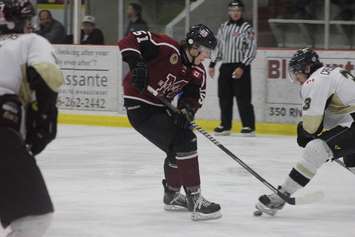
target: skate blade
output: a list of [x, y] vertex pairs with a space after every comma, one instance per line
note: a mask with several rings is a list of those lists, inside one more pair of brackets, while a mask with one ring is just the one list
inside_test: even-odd
[[226, 131], [222, 132], [214, 132], [214, 135], [217, 136], [230, 136], [231, 134], [231, 132], [229, 131]]
[[185, 207], [177, 205], [172, 205], [164, 204], [164, 210], [174, 212], [182, 212], [187, 211], [189, 210]]
[[275, 214], [276, 214], [278, 210], [272, 209], [271, 209], [267, 207], [263, 204], [259, 202], [260, 203], [257, 203], [255, 207], [256, 207], [256, 209], [263, 213], [264, 213], [270, 216], [275, 216]]
[[243, 137], [256, 137], [256, 136], [255, 132], [251, 132], [253, 133], [241, 133], [240, 136]]
[[209, 220], [218, 219], [222, 217], [222, 214], [220, 210], [218, 211], [213, 213], [207, 214], [202, 213], [198, 212], [193, 212], [191, 216], [192, 220], [195, 221], [200, 221]]

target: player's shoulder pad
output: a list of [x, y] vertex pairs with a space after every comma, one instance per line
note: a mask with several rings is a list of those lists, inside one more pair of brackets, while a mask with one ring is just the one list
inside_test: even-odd
[[175, 40], [164, 34], [160, 34], [154, 33], [149, 32], [149, 33], [151, 36], [151, 43], [152, 43], [157, 46], [167, 47], [173, 50], [179, 55], [180, 55], [180, 49], [179, 51], [180, 45], [176, 40]]
[[319, 83], [326, 82], [332, 77], [334, 77], [334, 75], [336, 75], [341, 68], [336, 67], [332, 66], [323, 66], [311, 74], [311, 77], [314, 78], [315, 81]]
[[337, 66], [336, 67], [335, 65], [334, 70], [331, 71], [329, 76], [338, 76], [339, 74], [343, 74], [342, 73], [345, 69], [341, 67]]
[[150, 32], [150, 36], [151, 35], [153, 40], [157, 42], [157, 43], [164, 42], [170, 43], [176, 46], [178, 45], [178, 42], [172, 38], [165, 34], [159, 34]]
[[33, 33], [28, 33], [24, 34], [15, 34], [11, 36], [11, 39], [13, 39], [21, 41], [24, 45], [28, 45], [35, 44], [39, 45], [43, 44], [47, 49], [47, 47], [45, 46], [50, 45], [50, 47], [52, 47], [48, 40], [37, 34]]
[[322, 88], [323, 85], [330, 82], [331, 71], [335, 70], [334, 69], [334, 68], [324, 66], [324, 67], [319, 68], [319, 69], [312, 73], [302, 86], [302, 88], [301, 92], [303, 97], [306, 96], [314, 90], [314, 88], [318, 88], [318, 87]]
[[136, 38], [137, 42], [140, 43], [146, 41], [151, 41], [151, 42], [156, 44], [165, 42], [173, 44], [177, 44], [177, 42], [168, 36], [163, 34], [159, 34], [148, 31], [146, 31], [140, 30], [142, 31], [137, 31], [131, 32], [126, 36], [128, 37], [132, 37]]
[[45, 52], [45, 54], [49, 52], [52, 56], [53, 54], [54, 60], [56, 59], [54, 55], [55, 55], [55, 49], [53, 45], [45, 38], [37, 34], [33, 33], [28, 33], [30, 34], [23, 34], [26, 36], [30, 38], [31, 39], [30, 41], [32, 53], [41, 54]]
[[35, 33], [29, 33], [27, 34], [23, 34], [24, 37], [26, 37], [30, 38], [33, 42], [37, 42], [41, 44], [50, 45], [51, 45], [52, 48], [52, 46], [50, 42], [45, 38], [42, 36]]

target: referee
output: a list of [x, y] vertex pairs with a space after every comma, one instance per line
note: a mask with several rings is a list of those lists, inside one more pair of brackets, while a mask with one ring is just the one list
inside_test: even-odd
[[254, 31], [251, 25], [244, 20], [242, 16], [244, 5], [241, 0], [235, 0], [229, 3], [228, 10], [229, 20], [222, 24], [219, 29], [217, 34], [218, 44], [218, 52], [215, 58], [211, 62], [209, 66], [209, 75], [214, 78], [215, 72], [215, 66], [216, 62], [222, 60], [218, 82], [218, 91], [219, 103], [221, 111], [221, 123], [214, 131], [216, 135], [230, 135], [232, 126], [233, 112], [233, 100], [235, 96], [237, 103], [242, 125], [241, 134], [247, 136], [255, 136], [255, 118], [254, 109], [251, 100], [251, 70], [250, 65], [256, 55], [256, 44]]

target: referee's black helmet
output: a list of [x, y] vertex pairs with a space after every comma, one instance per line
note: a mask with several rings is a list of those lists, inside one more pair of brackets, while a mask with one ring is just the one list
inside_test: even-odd
[[244, 8], [244, 3], [240, 0], [235, 0], [231, 1], [228, 5], [228, 7], [232, 8], [235, 7]]

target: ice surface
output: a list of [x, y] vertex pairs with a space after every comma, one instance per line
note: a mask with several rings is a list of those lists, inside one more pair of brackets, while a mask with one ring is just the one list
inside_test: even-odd
[[[325, 164], [307, 188], [298, 194], [320, 190], [325, 191], [325, 199], [315, 204], [292, 207], [287, 205], [276, 217], [253, 217], [254, 205], [259, 195], [270, 192], [261, 183], [247, 173], [234, 161], [203, 137], [199, 137], [199, 152], [203, 194], [207, 199], [218, 202], [222, 205], [223, 219], [196, 223], [190, 220], [190, 214], [186, 212], [173, 213], [164, 211], [162, 205], [162, 188], [161, 183], [164, 154], [132, 129], [75, 126], [60, 126], [58, 139], [37, 159], [44, 174], [56, 208], [55, 219], [47, 235], [51, 237], [220, 237], [294, 237], [318, 236], [323, 237], [345, 237], [355, 236], [355, 176], [335, 163]], [[301, 151], [297, 146], [293, 137], [261, 136], [254, 138], [231, 137], [218, 137], [221, 142], [273, 184], [277, 185], [281, 183], [299, 157]], [[0, 237], [5, 233], [0, 230]]]

